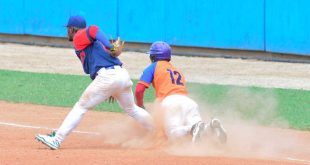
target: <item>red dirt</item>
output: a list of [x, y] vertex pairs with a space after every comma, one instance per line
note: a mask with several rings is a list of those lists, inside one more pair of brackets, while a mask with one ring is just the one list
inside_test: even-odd
[[[85, 134], [75, 132], [68, 137], [59, 150], [51, 150], [39, 143], [34, 138], [35, 134], [50, 132], [45, 128], [57, 128], [60, 124], [70, 109], [70, 108], [49, 107], [39, 105], [21, 104], [4, 102], [0, 102], [0, 138], [2, 139], [0, 143], [0, 165], [23, 164], [76, 164], [148, 164], [184, 164], [188, 165], [195, 164], [212, 164], [216, 165], [225, 164], [236, 165], [245, 164], [249, 165], [264, 164], [276, 165], [285, 164], [310, 164], [309, 160], [310, 154], [309, 148], [310, 136], [309, 132], [275, 129], [280, 131], [279, 135], [296, 135], [298, 143], [291, 144], [298, 148], [294, 150], [289, 149], [277, 154], [271, 152], [266, 155], [258, 154], [260, 152], [246, 153], [251, 150], [241, 150], [242, 146], [234, 142], [238, 136], [231, 139], [226, 146], [218, 148], [216, 153], [213, 147], [208, 148], [204, 146], [167, 145], [163, 138], [155, 139], [147, 138], [135, 124], [133, 120], [127, 115], [120, 113], [99, 112], [91, 111], [87, 113], [82, 122], [76, 130], [92, 132], [93, 133]], [[300, 160], [288, 160], [287, 157], [292, 157]], [[235, 150], [230, 147], [241, 146], [241, 148]], [[36, 127], [35, 128], [23, 127], [20, 125]], [[19, 126], [8, 125], [9, 123], [14, 124], [19, 124]], [[280, 139], [272, 139], [271, 140], [277, 141]], [[254, 142], [254, 146], [259, 146]], [[267, 145], [276, 143], [274, 142], [270, 143]]]

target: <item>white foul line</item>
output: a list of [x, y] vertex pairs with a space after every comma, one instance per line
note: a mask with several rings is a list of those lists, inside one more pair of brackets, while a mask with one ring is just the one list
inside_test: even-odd
[[302, 162], [309, 163], [310, 163], [310, 161], [308, 160], [297, 159], [295, 158], [288, 157], [285, 159], [289, 160]]
[[[0, 122], [0, 125], [10, 126], [14, 127], [25, 128], [38, 129], [53, 130], [57, 130], [55, 129], [46, 127], [36, 126], [25, 125], [12, 123], [4, 122]], [[73, 131], [73, 133], [87, 134], [94, 135], [100, 135], [100, 133], [99, 132], [95, 132], [79, 131]]]

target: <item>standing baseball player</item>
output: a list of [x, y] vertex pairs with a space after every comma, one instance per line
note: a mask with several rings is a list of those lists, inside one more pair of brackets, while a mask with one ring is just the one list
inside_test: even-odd
[[84, 114], [90, 109], [112, 97], [117, 100], [122, 109], [148, 130], [153, 130], [153, 122], [149, 113], [135, 104], [132, 89], [132, 82], [128, 73], [127, 70], [122, 67], [122, 62], [117, 57], [122, 52], [123, 44], [119, 39], [111, 44], [102, 31], [96, 26], [92, 26], [86, 27], [86, 22], [84, 18], [80, 16], [71, 16], [68, 21], [67, 26], [68, 41], [73, 41], [74, 48], [77, 56], [81, 61], [85, 73], [90, 75], [90, 78], [93, 80], [83, 93], [79, 100], [68, 114], [57, 131], [49, 135], [42, 135], [40, 134], [36, 135], [36, 139], [52, 149], [58, 149], [64, 140], [80, 122]]
[[171, 48], [167, 43], [159, 41], [153, 43], [150, 48], [150, 59], [152, 63], [144, 70], [136, 87], [135, 93], [137, 105], [144, 108], [143, 100], [144, 92], [150, 85], [152, 83], [156, 93], [156, 99], [159, 100], [161, 109], [164, 112], [163, 121], [164, 130], [169, 140], [189, 135], [192, 135], [192, 142], [198, 141], [203, 133], [212, 132], [216, 135], [221, 142], [226, 142], [226, 132], [218, 119], [212, 119], [210, 123], [207, 124], [202, 121], [196, 102], [191, 99], [187, 96], [188, 94], [186, 87], [185, 78], [181, 71], [173, 66], [170, 62], [171, 58]]

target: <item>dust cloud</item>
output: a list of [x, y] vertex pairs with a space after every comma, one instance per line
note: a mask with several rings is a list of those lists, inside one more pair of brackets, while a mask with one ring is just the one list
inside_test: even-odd
[[[98, 130], [99, 130], [104, 143], [107, 144], [129, 149], [157, 149], [162, 148], [167, 145], [166, 137], [165, 136], [163, 132], [156, 129], [153, 133], [148, 131], [140, 125], [132, 118], [128, 116], [127, 116], [121, 121], [111, 121], [102, 126], [99, 126]], [[159, 124], [156, 119], [155, 121], [155, 125]]]
[[222, 156], [266, 158], [284, 158], [292, 156], [303, 156], [310, 155], [310, 145], [308, 141], [300, 135], [300, 131], [288, 130], [288, 122], [280, 116], [276, 110], [278, 105], [277, 99], [275, 95], [272, 91], [258, 92], [251, 92], [247, 89], [231, 88], [224, 96], [220, 103], [215, 105], [204, 100], [200, 100], [193, 96], [200, 106], [202, 116], [205, 121], [210, 121], [210, 119], [215, 117], [220, 119], [227, 132], [228, 138], [226, 144], [221, 144], [215, 140], [207, 137], [204, 141], [197, 145], [189, 144], [191, 143], [173, 144], [168, 150], [170, 153], [179, 155], [204, 156]]
[[[279, 159], [294, 156], [307, 158], [310, 154], [310, 148], [309, 139], [304, 136], [302, 131], [299, 131], [287, 129], [288, 125], [287, 121], [279, 116], [276, 110], [278, 105], [276, 96], [271, 91], [265, 92], [258, 92], [254, 93], [247, 90], [240, 90], [240, 88], [228, 90], [220, 104], [213, 104], [194, 98], [200, 106], [202, 117], [204, 121], [209, 122], [211, 118], [215, 117], [220, 119], [227, 132], [228, 137], [226, 145], [219, 143], [218, 139], [209, 135], [210, 133], [198, 144], [192, 144], [189, 137], [175, 141], [168, 141], [165, 136], [162, 130], [158, 129], [154, 133], [149, 133], [136, 123], [130, 116], [121, 122], [117, 121], [106, 124], [107, 125], [99, 129], [104, 133], [103, 138], [105, 143], [117, 145], [126, 148], [153, 149], [160, 149], [172, 155], [193, 156], [216, 156], [245, 157]], [[157, 128], [162, 128], [162, 113], [155, 104], [148, 105], [148, 109], [154, 117]]]

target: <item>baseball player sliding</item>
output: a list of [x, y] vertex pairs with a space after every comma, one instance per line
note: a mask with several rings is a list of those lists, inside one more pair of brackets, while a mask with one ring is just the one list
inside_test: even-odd
[[185, 136], [189, 134], [192, 136], [192, 142], [198, 142], [202, 135], [206, 135], [210, 132], [215, 134], [218, 139], [222, 142], [226, 142], [226, 134], [225, 130], [218, 119], [212, 119], [209, 124], [202, 122], [197, 103], [187, 96], [188, 92], [187, 93], [185, 78], [181, 71], [173, 66], [170, 62], [171, 58], [171, 47], [167, 43], [158, 41], [152, 44], [149, 51], [151, 63], [144, 71], [136, 87], [135, 93], [137, 105], [144, 108], [143, 100], [144, 92], [150, 85], [152, 83], [156, 93], [156, 97], [160, 102], [161, 108], [164, 112], [163, 121], [164, 121], [163, 126], [168, 139], [173, 139]]
[[67, 26], [68, 41], [73, 41], [74, 48], [77, 56], [80, 60], [83, 66], [84, 71], [86, 74], [90, 74], [90, 78], [93, 80], [89, 86], [86, 89], [79, 100], [68, 114], [57, 131], [49, 135], [42, 135], [40, 134], [36, 135], [36, 139], [52, 149], [58, 149], [64, 140], [80, 122], [84, 114], [90, 109], [102, 102], [112, 97], [116, 99], [121, 107], [125, 111], [138, 122], [148, 130], [153, 130], [153, 122], [149, 113], [135, 104], [132, 89], [132, 82], [128, 73], [127, 70], [122, 67], [122, 62], [116, 57], [121, 54], [124, 42], [118, 40], [112, 43], [109, 42], [102, 31], [96, 26], [92, 26], [86, 27], [86, 22], [84, 18], [80, 16], [71, 16], [68, 21]]

